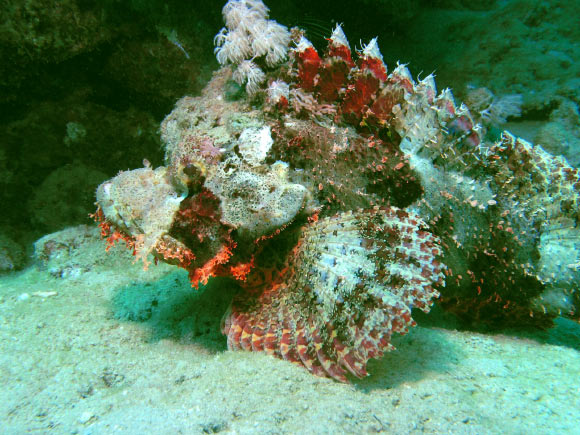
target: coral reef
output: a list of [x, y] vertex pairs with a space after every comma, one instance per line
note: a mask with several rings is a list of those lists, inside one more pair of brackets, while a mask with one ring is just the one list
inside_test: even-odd
[[111, 38], [114, 34], [114, 29], [104, 26], [106, 17], [100, 5], [91, 5], [73, 0], [64, 1], [56, 8], [52, 8], [45, 2], [40, 0], [36, 1], [6, 3], [2, 10], [3, 32], [3, 43], [18, 47], [18, 54], [34, 59], [49, 61], [54, 59], [61, 60], [71, 57], [78, 53], [92, 48]]
[[540, 129], [534, 138], [534, 142], [539, 144], [552, 154], [565, 156], [572, 166], [576, 167], [580, 166], [580, 116], [578, 104], [565, 100], [560, 103], [559, 107], [550, 114], [549, 122]]
[[[150, 1], [121, 3], [114, 1], [88, 3], [83, 0], [65, 0], [55, 5], [45, 0], [6, 1], [0, 9], [0, 55], [3, 61], [0, 67], [0, 133], [3, 145], [0, 154], [0, 202], [4, 205], [0, 225], [23, 250], [32, 249], [32, 242], [47, 232], [87, 222], [87, 210], [94, 210], [94, 192], [97, 185], [121, 169], [138, 167], [144, 156], [157, 166], [163, 161], [158, 132], [159, 123], [182, 95], [199, 93], [218, 64], [211, 50], [211, 42], [220, 21], [219, 14], [212, 15], [203, 8], [194, 8], [181, 2]], [[78, 171], [90, 170], [91, 184], [75, 176], [70, 166], [78, 166]], [[57, 193], [53, 188], [64, 182], [64, 188]], [[105, 174], [98, 179], [94, 175], [98, 172]]]
[[50, 173], [34, 193], [28, 204], [33, 223], [50, 233], [57, 231], [67, 226], [71, 226], [79, 222], [89, 222], [88, 214], [93, 211], [94, 203], [94, 191], [98, 185], [109, 177], [104, 173], [86, 166], [80, 163], [65, 165]]
[[[41, 270], [45, 270], [52, 276], [59, 279], [72, 279], [79, 278], [83, 273], [88, 271], [101, 260], [98, 256], [91, 254], [87, 248], [98, 244], [102, 245], [99, 235], [98, 229], [93, 226], [81, 225], [72, 227], [46, 235], [34, 242], [34, 246], [33, 259], [36, 267]], [[81, 247], [87, 250], [84, 252], [79, 252]]]
[[25, 262], [25, 252], [21, 245], [13, 240], [13, 239], [2, 233], [0, 233], [0, 273], [10, 272], [21, 268]]
[[61, 230], [67, 226], [88, 223], [87, 215], [94, 210], [94, 193], [98, 185], [127, 165], [138, 166], [145, 156], [158, 165], [162, 160], [162, 154], [159, 150], [158, 124], [148, 112], [131, 108], [119, 111], [88, 101], [85, 91], [66, 98], [36, 104], [32, 103], [26, 116], [0, 125], [4, 148], [0, 155], [0, 169], [4, 169], [0, 178], [0, 201], [4, 205], [0, 224], [12, 234], [21, 233], [20, 241], [30, 244], [45, 233]]
[[[548, 326], [556, 315], [576, 316], [580, 247], [578, 230], [579, 173], [565, 161], [504, 131], [498, 142], [490, 142], [478, 120], [488, 115], [499, 121], [515, 112], [492, 98], [482, 98], [475, 117], [465, 104], [457, 105], [449, 89], [438, 92], [432, 75], [416, 82], [404, 64], [388, 72], [375, 37], [355, 55], [339, 25], [330, 36], [326, 52], [321, 55], [298, 28], [291, 29], [292, 39], [274, 38], [276, 47], [259, 45], [272, 29], [280, 37], [283, 27], [267, 19], [267, 8], [258, 0], [231, 0], [223, 9], [226, 26], [216, 37], [216, 54], [221, 63], [234, 63], [219, 70], [199, 97], [183, 97], [161, 125], [166, 166], [126, 171], [99, 186], [97, 220], [110, 245], [121, 239], [147, 264], [146, 254], [186, 269], [194, 287], [214, 276], [230, 277], [242, 287], [223, 320], [229, 348], [262, 351], [304, 366], [313, 373], [346, 382], [348, 373], [358, 377], [366, 375], [366, 362], [390, 350], [392, 333], [405, 333], [412, 324], [411, 308], [427, 311], [440, 292], [439, 304], [469, 324], [485, 323]], [[232, 81], [246, 84], [246, 93], [233, 98], [228, 90]], [[556, 251], [566, 255], [566, 264], [554, 260]]]
[[[390, 41], [385, 37], [385, 52], [400, 57], [405, 49], [414, 51], [414, 67], [428, 69], [437, 68], [438, 82], [453, 85], [455, 90], [462, 91], [470, 84], [480, 87], [485, 86], [498, 96], [521, 94], [523, 112], [548, 110], [564, 98], [577, 102], [580, 96], [578, 82], [579, 65], [573, 61], [579, 54], [577, 43], [580, 33], [576, 24], [577, 2], [571, 1], [551, 0], [531, 3], [524, 0], [502, 2], [481, 12], [471, 12], [447, 10], [425, 10], [409, 26], [406, 37], [411, 41], [412, 48], [405, 44], [397, 47], [397, 41]], [[455, 7], [454, 3], [468, 3], [463, 1], [446, 1], [450, 7]], [[468, 2], [472, 5], [488, 3], [491, 7], [491, 2]]]

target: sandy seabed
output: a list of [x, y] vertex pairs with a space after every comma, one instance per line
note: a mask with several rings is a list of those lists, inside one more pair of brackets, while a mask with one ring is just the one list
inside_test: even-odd
[[37, 433], [105, 434], [250, 433], [528, 433], [543, 434], [577, 433], [580, 423], [580, 395], [577, 382], [580, 371], [580, 325], [561, 319], [551, 331], [522, 334], [507, 333], [490, 335], [418, 325], [407, 336], [394, 338], [396, 350], [369, 364], [370, 377], [344, 384], [312, 376], [305, 369], [263, 354], [228, 351], [219, 329], [220, 318], [232, 289], [220, 281], [200, 292], [188, 287], [186, 274], [166, 265], [151, 266], [147, 272], [121, 247], [106, 254], [95, 230], [86, 228], [69, 230], [83, 233], [83, 243], [51, 254], [51, 258], [16, 274], [0, 277], [0, 432], [4, 434]]

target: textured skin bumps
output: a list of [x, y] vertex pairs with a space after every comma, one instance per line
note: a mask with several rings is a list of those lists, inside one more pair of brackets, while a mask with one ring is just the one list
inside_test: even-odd
[[406, 333], [415, 323], [411, 317], [411, 307], [417, 307], [427, 312], [432, 301], [439, 294], [432, 286], [443, 281], [442, 266], [437, 259], [441, 252], [433, 235], [421, 229], [426, 227], [419, 217], [397, 208], [392, 207], [342, 213], [307, 225], [284, 265], [274, 279], [264, 281], [261, 286], [254, 287], [236, 296], [225, 319], [223, 331], [227, 336], [229, 348], [264, 352], [303, 366], [316, 375], [328, 376], [345, 383], [347, 373], [359, 378], [367, 375], [366, 364], [370, 358], [377, 358], [393, 348], [390, 342], [392, 333]]
[[[580, 278], [579, 173], [566, 162], [504, 132], [501, 142], [491, 144], [464, 104], [456, 105], [450, 90], [437, 91], [432, 74], [416, 82], [405, 65], [398, 64], [388, 73], [375, 39], [354, 54], [339, 25], [330, 37], [327, 50], [320, 55], [299, 29], [292, 29], [294, 48], [287, 45], [288, 61], [276, 68], [271, 64], [261, 88], [234, 99], [228, 97], [229, 83], [236, 74], [227, 66], [218, 71], [199, 97], [184, 97], [160, 126], [166, 150], [166, 167], [138, 169], [118, 176], [102, 184], [98, 191], [100, 227], [109, 244], [121, 239], [143, 260], [149, 251], [159, 259], [186, 269], [195, 288], [213, 276], [229, 277], [243, 286], [223, 320], [229, 349], [264, 352], [305, 367], [312, 373], [346, 382], [347, 376], [364, 377], [368, 360], [390, 350], [392, 333], [405, 333], [413, 324], [411, 308], [426, 310], [441, 289], [440, 306], [468, 324], [481, 323], [546, 326], [559, 313], [575, 316]], [[215, 38], [220, 52], [225, 49], [226, 34], [222, 32]], [[250, 2], [265, 14], [266, 7], [258, 0]], [[422, 218], [404, 210], [411, 206]]]

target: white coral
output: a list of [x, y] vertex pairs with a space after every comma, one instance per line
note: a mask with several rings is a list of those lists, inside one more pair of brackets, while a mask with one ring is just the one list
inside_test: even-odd
[[282, 101], [283, 97], [288, 103], [290, 96], [290, 89], [288, 84], [281, 80], [274, 80], [269, 86], [267, 90], [268, 100], [271, 104], [276, 104]]
[[[287, 28], [272, 20], [268, 20], [268, 9], [261, 0], [229, 0], [222, 10], [226, 27], [221, 29], [214, 39], [215, 48], [214, 52], [219, 63], [223, 65], [230, 63], [239, 65], [238, 70], [238, 77], [244, 76], [247, 80], [247, 90], [250, 94], [256, 92], [259, 84], [264, 80], [255, 80], [261, 76], [256, 70], [257, 66], [253, 61], [251, 71], [246, 64], [241, 70], [242, 63], [252, 61], [256, 58], [263, 58], [266, 64], [272, 67], [283, 61], [287, 56], [288, 47], [290, 43], [290, 34]], [[253, 76], [254, 80], [250, 80]]]
[[331, 35], [330, 40], [333, 44], [337, 45], [341, 45], [347, 47], [350, 51], [350, 46], [345, 34], [344, 33], [341, 24], [337, 24]]
[[283, 26], [272, 20], [258, 22], [250, 31], [253, 38], [252, 45], [253, 55], [257, 57], [264, 56], [268, 66], [274, 66], [284, 60], [287, 55], [288, 46], [290, 42], [290, 34], [285, 26]]
[[380, 52], [377, 41], [377, 37], [375, 37], [367, 44], [363, 46], [363, 51], [362, 49], [363, 56], [371, 58], [375, 58], [380, 60], [383, 61], [383, 58], [381, 53]]
[[227, 33], [225, 28], [218, 33], [214, 39], [216, 46], [214, 52], [219, 63], [223, 65], [229, 63], [238, 63], [248, 58], [252, 57], [252, 48], [248, 39], [243, 31], [236, 29]]
[[512, 117], [517, 118], [521, 116], [521, 108], [523, 101], [523, 97], [518, 94], [513, 95], [507, 95], [494, 99], [489, 111], [489, 120], [496, 125], [500, 125], [507, 122], [507, 118]]
[[229, 29], [240, 28], [247, 30], [247, 26], [254, 21], [267, 20], [269, 10], [261, 0], [229, 0], [222, 10], [222, 14], [226, 25]]
[[259, 165], [265, 159], [273, 144], [270, 127], [265, 126], [261, 128], [253, 127], [244, 129], [239, 138], [239, 151], [245, 161], [253, 166]]
[[260, 87], [260, 86], [264, 81], [266, 77], [263, 71], [253, 62], [249, 60], [242, 60], [239, 64], [232, 77], [234, 81], [241, 85], [246, 84], [246, 90], [249, 95], [253, 95]]

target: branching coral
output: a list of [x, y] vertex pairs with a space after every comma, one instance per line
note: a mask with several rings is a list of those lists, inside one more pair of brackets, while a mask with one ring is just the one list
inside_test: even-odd
[[215, 53], [218, 60], [222, 65], [229, 63], [238, 64], [233, 79], [241, 85], [245, 83], [248, 94], [254, 94], [265, 79], [265, 75], [255, 61], [263, 61], [267, 66], [272, 67], [278, 64], [287, 57], [287, 50], [290, 40], [290, 34], [286, 28], [272, 20], [268, 20], [268, 9], [261, 0], [232, 0], [225, 5], [222, 11], [226, 25], [216, 36], [214, 40], [216, 46]]

